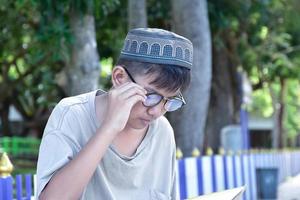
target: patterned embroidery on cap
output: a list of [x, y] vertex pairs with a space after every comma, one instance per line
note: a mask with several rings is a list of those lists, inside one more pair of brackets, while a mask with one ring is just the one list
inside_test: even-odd
[[137, 51], [137, 45], [138, 45], [137, 41], [133, 41], [131, 44], [130, 48], [130, 52], [136, 53]]
[[161, 48], [159, 44], [158, 43], [154, 43], [151, 47], [150, 55], [157, 56], [161, 55], [160, 54], [160, 48]]
[[181, 59], [183, 59], [183, 55], [182, 48], [178, 47], [176, 47], [176, 58]]
[[165, 45], [163, 51], [163, 56], [170, 57], [172, 57], [172, 53], [173, 49], [171, 45]]
[[148, 51], [148, 43], [146, 42], [142, 42], [140, 46], [139, 53], [142, 54], [146, 55]]
[[190, 61], [190, 51], [187, 49], [185, 49], [185, 59], [186, 61]]
[[129, 49], [130, 44], [130, 40], [126, 40], [125, 47], [124, 46], [125, 51], [128, 51]]
[[132, 58], [132, 59], [137, 58], [141, 61], [144, 57], [146, 62], [150, 62], [151, 61], [146, 59], [152, 59], [154, 62], [166, 64], [177, 64], [181, 66], [185, 66], [189, 68], [192, 66], [193, 54], [193, 46], [191, 42], [187, 40], [175, 38], [169, 37], [171, 38], [166, 39], [166, 37], [150, 37], [146, 35], [140, 34], [129, 33], [126, 37], [124, 45], [120, 55], [128, 56]]

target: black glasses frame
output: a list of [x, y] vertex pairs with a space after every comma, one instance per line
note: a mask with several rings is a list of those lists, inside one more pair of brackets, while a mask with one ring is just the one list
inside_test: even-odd
[[[183, 102], [183, 105], [180, 107], [178, 109], [184, 106], [185, 105], [186, 105], [185, 99], [184, 99], [182, 94], [181, 93], [180, 91], [179, 93], [179, 97], [173, 97], [171, 98], [165, 97], [161, 95], [154, 92], [152, 93], [147, 93], [146, 96], [154, 94], [158, 95], [162, 97], [160, 101], [156, 104], [154, 105], [148, 106], [143, 103], [144, 106], [148, 107], [152, 107], [157, 105], [163, 100], [165, 100], [164, 105], [165, 107], [165, 105], [168, 101], [173, 99], [177, 99]], [[126, 67], [123, 67], [124, 71], [125, 70], [132, 82], [137, 84], [137, 83], [132, 76]]]

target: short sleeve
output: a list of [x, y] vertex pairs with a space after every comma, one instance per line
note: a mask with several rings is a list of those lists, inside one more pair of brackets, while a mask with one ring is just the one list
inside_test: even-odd
[[75, 154], [75, 149], [70, 140], [65, 136], [59, 132], [54, 131], [54, 132], [49, 133], [43, 137], [40, 147], [38, 160], [37, 167], [37, 198], [55, 173], [57, 171], [65, 165], [71, 160], [72, 160]]

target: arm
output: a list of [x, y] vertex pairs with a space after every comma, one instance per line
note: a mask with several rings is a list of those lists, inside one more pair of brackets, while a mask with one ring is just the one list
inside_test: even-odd
[[[101, 160], [105, 152], [112, 140], [111, 134], [107, 130], [103, 130], [102, 126], [93, 137], [89, 141], [83, 149], [79, 152], [77, 156], [62, 168], [51, 178], [49, 182], [44, 189], [39, 197], [40, 200], [47, 199], [79, 199], [80, 196], [84, 188], [92, 176], [97, 166]], [[74, 177], [77, 177], [75, 182]]]
[[[88, 183], [100, 161], [103, 157], [107, 149], [119, 132], [123, 130], [128, 120], [131, 109], [136, 102], [140, 101], [144, 101], [146, 91], [139, 86], [133, 83], [128, 83], [112, 90], [108, 94], [108, 108], [104, 119], [100, 128], [96, 132], [95, 134], [74, 158], [62, 168], [56, 172], [54, 176], [50, 180], [41, 193], [38, 199], [79, 199], [81, 194]], [[75, 182], [73, 177], [77, 177]]]

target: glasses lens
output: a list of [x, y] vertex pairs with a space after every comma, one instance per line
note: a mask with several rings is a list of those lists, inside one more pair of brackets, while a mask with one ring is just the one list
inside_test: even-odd
[[170, 99], [166, 102], [165, 106], [165, 110], [169, 112], [175, 111], [176, 110], [182, 107], [183, 103], [181, 100], [177, 99]]
[[147, 97], [144, 103], [145, 106], [149, 106], [148, 107], [157, 105], [161, 101], [163, 97], [161, 95], [155, 94], [150, 94], [145, 96], [147, 96]]

